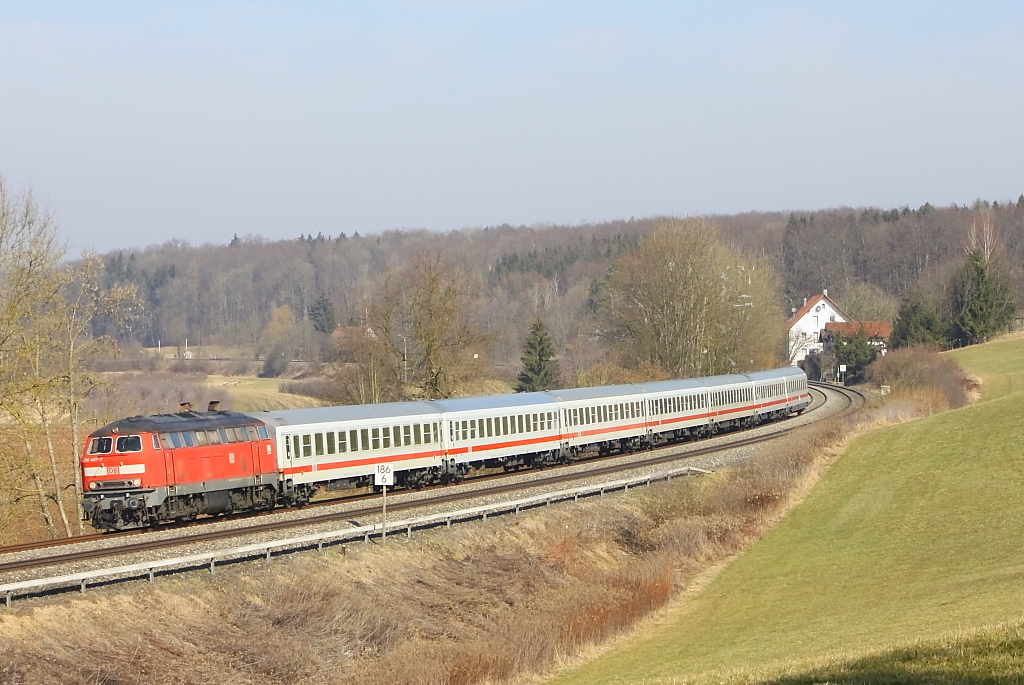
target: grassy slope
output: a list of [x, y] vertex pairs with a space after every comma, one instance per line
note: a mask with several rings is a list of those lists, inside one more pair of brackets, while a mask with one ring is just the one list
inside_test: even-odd
[[963, 409], [871, 433], [856, 441], [804, 502], [761, 542], [727, 568], [699, 598], [677, 608], [664, 622], [600, 658], [560, 678], [558, 683], [680, 682], [706, 673], [710, 679], [760, 680], [800, 671], [829, 657], [840, 661], [905, 645], [916, 640], [938, 640], [944, 633], [1021, 620], [1024, 597], [1024, 430], [1021, 419], [1024, 385], [1024, 338], [959, 352], [957, 359], [983, 379], [983, 401]]

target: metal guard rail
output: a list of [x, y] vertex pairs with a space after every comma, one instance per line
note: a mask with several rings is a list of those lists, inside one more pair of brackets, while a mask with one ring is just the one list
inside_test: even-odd
[[[211, 573], [215, 572], [217, 562], [262, 556], [269, 560], [274, 551], [307, 549], [315, 546], [321, 551], [325, 545], [361, 539], [365, 542], [382, 534], [381, 524], [366, 525], [235, 547], [213, 552], [176, 557], [160, 560], [10, 583], [0, 585], [0, 593], [9, 609], [15, 594], [38, 594], [48, 588], [79, 585], [80, 591], [84, 593], [88, 584], [105, 578], [109, 582], [146, 577], [153, 583], [158, 573], [191, 570], [208, 565]], [[513, 512], [518, 515], [520, 510], [595, 494], [603, 495], [607, 491], [624, 490], [640, 484], [648, 485], [653, 481], [670, 480], [674, 477], [710, 473], [706, 470], [693, 467], [683, 467], [658, 474], [636, 477], [577, 487], [500, 503], [479, 506], [456, 511], [429, 515], [395, 522], [388, 525], [388, 531], [405, 530], [407, 538], [411, 538], [413, 530], [431, 528], [444, 524], [450, 529], [452, 522], [480, 519], [486, 521], [489, 515]]]

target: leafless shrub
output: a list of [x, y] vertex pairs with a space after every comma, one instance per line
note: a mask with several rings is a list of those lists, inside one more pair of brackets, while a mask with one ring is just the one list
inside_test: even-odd
[[970, 379], [954, 360], [926, 347], [910, 347], [895, 350], [876, 360], [866, 371], [867, 379], [873, 383], [888, 385], [896, 398], [917, 399], [931, 411], [937, 411], [964, 406], [970, 402], [969, 392], [975, 389], [976, 383]]

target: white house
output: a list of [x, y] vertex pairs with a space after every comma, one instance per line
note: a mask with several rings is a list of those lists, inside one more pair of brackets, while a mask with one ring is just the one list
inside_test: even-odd
[[822, 293], [805, 300], [804, 305], [794, 312], [788, 323], [789, 357], [791, 365], [796, 365], [812, 351], [822, 352], [824, 346], [820, 341], [820, 333], [827, 323], [832, 322], [846, 323], [850, 320], [828, 296], [826, 289]]

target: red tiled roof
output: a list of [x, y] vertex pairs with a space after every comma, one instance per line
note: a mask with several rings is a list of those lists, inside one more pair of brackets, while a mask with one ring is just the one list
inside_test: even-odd
[[853, 321], [848, 322], [827, 322], [824, 329], [829, 332], [840, 333], [845, 336], [851, 336], [855, 335], [863, 328], [867, 333], [870, 338], [875, 338], [888, 339], [891, 335], [891, 328], [889, 324], [883, 321], [865, 321], [861, 322]]

